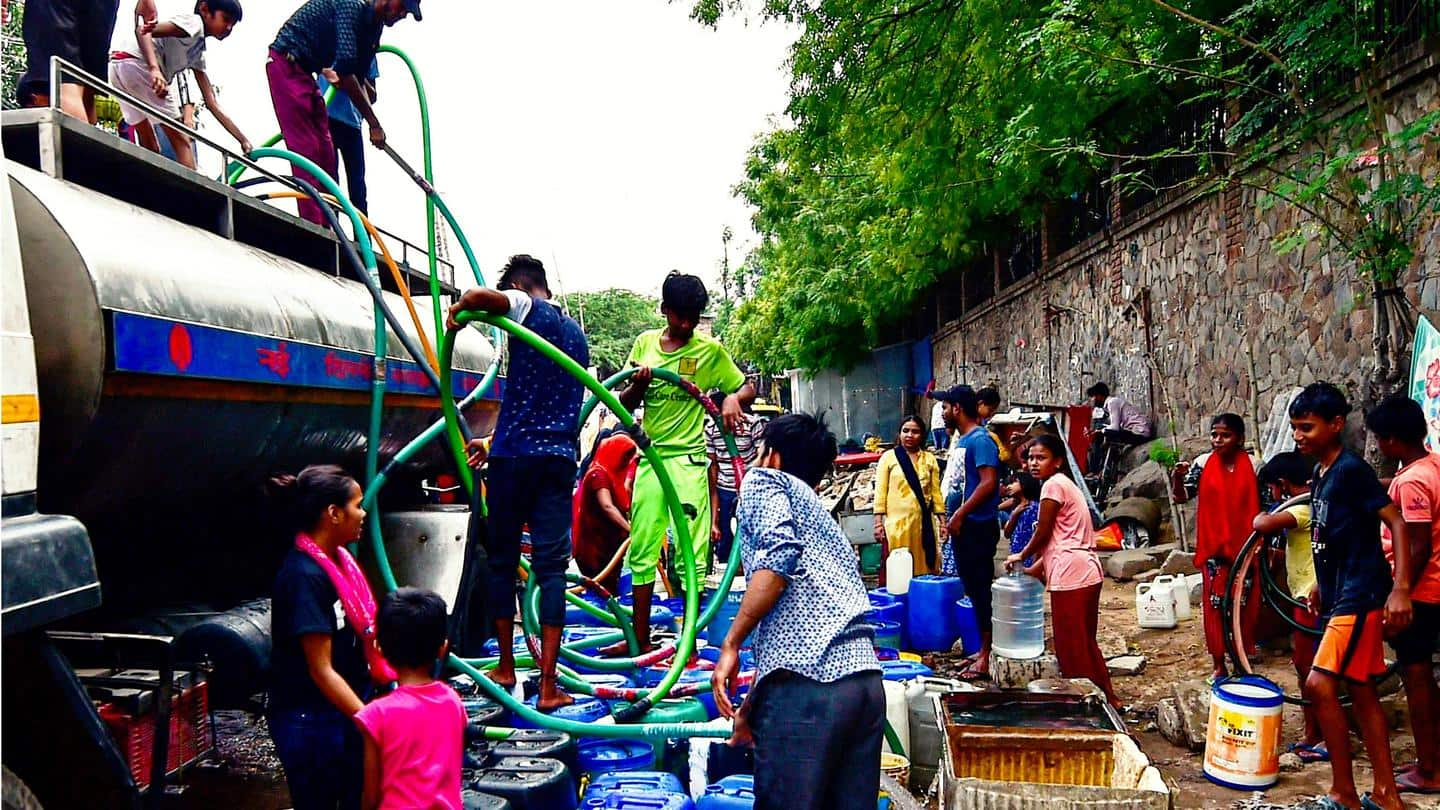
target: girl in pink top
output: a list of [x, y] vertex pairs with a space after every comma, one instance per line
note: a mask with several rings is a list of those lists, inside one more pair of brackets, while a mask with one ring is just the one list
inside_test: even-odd
[[363, 810], [461, 810], [461, 755], [467, 718], [457, 694], [447, 684], [432, 677], [436, 662], [448, 654], [446, 606], [442, 598], [430, 591], [404, 586], [386, 596], [380, 604], [377, 625], [378, 643], [398, 674], [398, 688], [362, 708], [354, 717], [364, 737]]
[[1066, 457], [1064, 445], [1058, 435], [1044, 434], [1035, 439], [1028, 452], [1028, 463], [1031, 474], [1043, 482], [1038, 523], [1031, 541], [1023, 549], [1007, 558], [1007, 567], [1019, 566], [1026, 557], [1039, 557], [1034, 565], [1024, 568], [1025, 572], [1045, 581], [1050, 592], [1054, 647], [1061, 675], [1068, 678], [1088, 678], [1100, 688], [1113, 705], [1119, 706], [1108, 672], [1108, 667], [1097, 641], [1099, 599], [1103, 580], [1089, 508], [1079, 488], [1062, 472]]

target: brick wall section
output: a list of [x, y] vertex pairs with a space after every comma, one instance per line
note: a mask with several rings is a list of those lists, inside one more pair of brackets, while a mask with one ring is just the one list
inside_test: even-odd
[[[941, 328], [934, 336], [933, 357], [939, 383], [996, 384], [1008, 402], [1065, 403], [1077, 401], [1088, 384], [1105, 379], [1114, 391], [1151, 408], [1164, 433], [1171, 419], [1180, 435], [1199, 435], [1212, 414], [1230, 410], [1251, 418], [1251, 386], [1256, 386], [1261, 420], [1268, 414], [1273, 397], [1295, 385], [1326, 378], [1358, 396], [1373, 365], [1370, 356], [1371, 313], [1365, 283], [1357, 279], [1345, 259], [1314, 245], [1280, 257], [1270, 246], [1275, 235], [1294, 225], [1296, 210], [1282, 206], [1260, 211], [1255, 190], [1236, 186], [1212, 194], [1159, 201], [1116, 222], [1118, 226], [1047, 262], [1042, 272], [998, 293], [992, 301]], [[1410, 302], [1434, 320], [1440, 312], [1440, 221], [1431, 220], [1404, 287]], [[1440, 69], [1432, 56], [1425, 77], [1404, 87], [1394, 98], [1399, 120], [1409, 121], [1440, 106]], [[1434, 146], [1416, 160], [1430, 183], [1440, 182], [1440, 155]], [[1156, 375], [1151, 376], [1143, 313], [1148, 296]], [[1164, 412], [1162, 389], [1168, 390], [1174, 413]]]

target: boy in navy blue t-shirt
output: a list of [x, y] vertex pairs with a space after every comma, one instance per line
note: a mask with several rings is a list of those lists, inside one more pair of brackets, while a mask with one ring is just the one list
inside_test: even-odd
[[[1396, 544], [1395, 579], [1382, 549], [1379, 530], [1382, 520], [1396, 536], [1403, 536], [1403, 519], [1372, 469], [1359, 457], [1341, 445], [1349, 406], [1340, 390], [1327, 382], [1308, 385], [1290, 406], [1289, 415], [1297, 448], [1318, 461], [1312, 481], [1312, 548], [1318, 583], [1319, 607], [1324, 630], [1306, 686], [1315, 708], [1331, 760], [1332, 786], [1324, 800], [1328, 807], [1402, 809], [1394, 778], [1387, 723], [1380, 707], [1374, 682], [1384, 675], [1383, 635], [1401, 631], [1411, 619], [1409, 563], [1404, 543]], [[1342, 679], [1352, 700], [1360, 733], [1375, 772], [1372, 793], [1358, 796], [1351, 767], [1347, 718], [1338, 698]]]
[[[571, 503], [578, 455], [578, 417], [584, 386], [554, 362], [526, 343], [511, 342], [508, 373], [495, 432], [488, 454], [487, 502], [489, 509], [487, 603], [495, 624], [501, 659], [490, 678], [502, 685], [514, 686], [515, 676], [512, 638], [516, 603], [516, 572], [520, 559], [520, 539], [528, 525], [532, 546], [531, 563], [540, 593], [541, 676], [537, 707], [545, 712], [573, 702], [556, 684], [556, 667], [564, 621], [565, 572], [570, 554]], [[450, 328], [459, 311], [476, 310], [506, 316], [549, 341], [584, 368], [590, 364], [586, 339], [578, 324], [549, 302], [550, 294], [542, 262], [524, 253], [510, 258], [502, 272], [497, 289], [470, 288], [450, 310]], [[480, 466], [487, 454], [482, 441], [476, 438], [469, 447], [472, 466]]]

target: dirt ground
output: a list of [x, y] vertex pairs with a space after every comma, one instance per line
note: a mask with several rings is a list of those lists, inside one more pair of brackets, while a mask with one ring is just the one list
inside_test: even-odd
[[[1198, 613], [1172, 630], [1141, 629], [1136, 624], [1134, 600], [1135, 583], [1116, 583], [1107, 579], [1102, 593], [1100, 625], [1103, 630], [1121, 634], [1132, 650], [1146, 656], [1146, 667], [1140, 675], [1114, 678], [1114, 684], [1122, 703], [1132, 707], [1125, 717], [1143, 750], [1177, 787], [1176, 808], [1239, 808], [1286, 807], [1323, 793], [1329, 788], [1329, 763], [1310, 764], [1297, 771], [1281, 773], [1279, 784], [1263, 794], [1247, 794], [1214, 785], [1202, 775], [1200, 755], [1172, 745], [1155, 729], [1152, 713], [1156, 700], [1169, 695], [1173, 683], [1207, 676], [1209, 668]], [[1282, 641], [1269, 648], [1257, 670], [1292, 693], [1296, 690], [1296, 677], [1288, 654], [1288, 643]], [[1413, 761], [1414, 747], [1407, 719], [1402, 717], [1400, 727], [1392, 732], [1392, 747], [1396, 762]], [[1303, 726], [1300, 708], [1286, 705], [1283, 721], [1283, 739], [1288, 742], [1298, 739]], [[1367, 790], [1372, 777], [1368, 758], [1355, 737], [1351, 744], [1356, 753], [1356, 781], [1362, 791]], [[1440, 808], [1440, 797], [1424, 797], [1407, 794], [1403, 797], [1410, 808]]]

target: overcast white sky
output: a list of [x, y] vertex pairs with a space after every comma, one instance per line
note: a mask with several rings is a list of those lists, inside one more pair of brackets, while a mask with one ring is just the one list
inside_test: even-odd
[[[736, 264], [754, 239], [747, 207], [731, 195], [752, 140], [783, 112], [787, 97], [786, 51], [796, 32], [781, 25], [728, 17], [713, 31], [688, 19], [689, 3], [660, 0], [524, 0], [520, 2], [425, 1], [423, 22], [405, 21], [387, 30], [383, 41], [406, 50], [420, 67], [430, 102], [436, 184], [465, 229], [489, 281], [510, 253], [531, 252], [560, 275], [566, 291], [624, 287], [653, 294], [672, 267], [716, 280], [723, 226], [734, 229], [730, 260]], [[228, 112], [257, 144], [277, 130], [263, 70], [267, 46], [299, 0], [247, 0], [244, 19], [227, 41], [209, 43], [208, 68]], [[423, 244], [424, 209], [419, 191], [378, 151], [368, 150], [371, 217], [383, 227]], [[396, 56], [381, 55], [378, 112], [392, 144], [418, 168], [422, 164], [417, 109], [409, 76]], [[206, 133], [224, 139], [224, 130], [206, 117]], [[458, 266], [457, 281], [469, 275]]]

